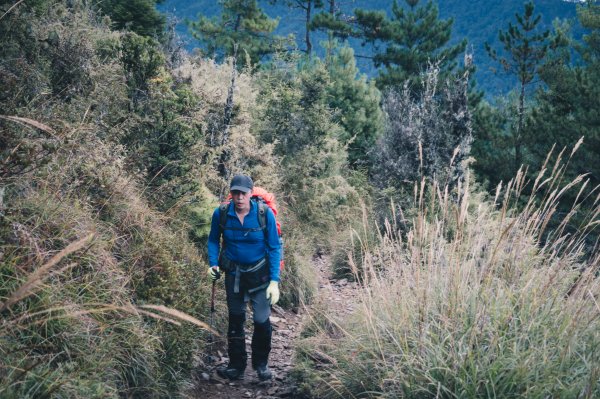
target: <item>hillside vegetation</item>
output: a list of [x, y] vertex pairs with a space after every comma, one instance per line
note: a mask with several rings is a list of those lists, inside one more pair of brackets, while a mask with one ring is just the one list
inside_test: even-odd
[[[212, 212], [227, 193], [232, 174], [245, 173], [278, 198], [285, 245], [281, 306], [294, 308], [312, 304], [318, 287], [312, 256], [330, 254], [334, 273], [360, 282], [359, 311], [345, 320], [330, 314], [325, 303], [314, 307], [298, 345], [296, 377], [306, 397], [597, 397], [600, 393], [598, 202], [600, 9], [596, 1], [578, 8], [578, 19], [588, 35], [574, 41], [560, 28], [535, 42], [535, 63], [519, 57], [524, 41], [517, 38], [496, 55], [500, 66], [510, 61], [525, 66], [514, 93], [490, 105], [473, 87], [470, 57], [432, 61], [437, 55], [457, 53], [448, 39], [450, 26], [437, 20], [435, 8], [412, 0], [415, 6], [392, 21], [366, 12], [365, 26], [411, 31], [413, 18], [428, 20], [439, 34], [415, 40], [432, 57], [410, 57], [389, 63], [389, 83], [360, 74], [353, 49], [331, 35], [323, 57], [293, 50], [272, 31], [274, 24], [252, 0], [229, 0], [219, 4], [223, 17], [197, 24], [197, 38], [215, 48], [213, 55], [188, 55], [154, 1], [0, 0], [0, 398], [141, 398], [186, 396], [213, 340], [222, 343], [227, 314], [222, 291], [218, 293], [216, 318], [210, 320], [210, 283], [206, 277], [206, 244]], [[406, 56], [411, 43], [388, 33], [373, 40], [386, 41]], [[232, 16], [241, 23], [236, 31], [228, 22]]]
[[[292, 73], [294, 60], [285, 60], [265, 74], [236, 73], [234, 109], [229, 129], [223, 129], [223, 116], [233, 65], [191, 58], [170, 48], [168, 38], [158, 40], [129, 31], [111, 31], [107, 20], [83, 2], [34, 1], [16, 5], [2, 3], [0, 81], [2, 85], [0, 207], [0, 310], [3, 322], [0, 327], [0, 397], [173, 397], [185, 386], [207, 340], [209, 291], [204, 254], [210, 218], [230, 178], [218, 169], [250, 173], [257, 183], [276, 193], [282, 203], [287, 255], [283, 286], [283, 305], [309, 301], [315, 282], [308, 264], [315, 244], [328, 249], [332, 243], [317, 237], [345, 225], [342, 221], [355, 212], [357, 193], [342, 175], [345, 153], [335, 136], [340, 132], [323, 100], [330, 77], [322, 64], [309, 65], [305, 72]], [[282, 131], [294, 142], [295, 153], [287, 157], [283, 139], [271, 140]], [[300, 218], [319, 226], [306, 232], [300, 228]], [[337, 204], [332, 212], [323, 212], [327, 204]], [[223, 320], [216, 320], [215, 329], [223, 331]]]

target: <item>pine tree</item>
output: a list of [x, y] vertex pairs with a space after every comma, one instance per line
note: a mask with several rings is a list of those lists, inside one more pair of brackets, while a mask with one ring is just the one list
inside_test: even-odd
[[285, 39], [272, 34], [278, 24], [278, 20], [269, 18], [258, 5], [256, 0], [223, 0], [223, 12], [220, 17], [210, 18], [201, 15], [198, 21], [189, 23], [192, 35], [202, 43], [208, 55], [214, 56], [218, 59], [233, 55], [236, 43], [238, 47], [237, 55], [239, 67], [247, 66], [246, 58], [248, 57], [252, 65], [258, 64], [264, 57], [277, 51], [284, 45]]
[[336, 37], [342, 39], [346, 39], [351, 36], [357, 36], [349, 22], [353, 19], [349, 16], [345, 15], [340, 12], [339, 7], [335, 0], [327, 0], [328, 6], [326, 11], [322, 11], [316, 14], [313, 18], [310, 25], [310, 30], [318, 30], [326, 32], [330, 38]]
[[509, 23], [507, 31], [499, 30], [499, 39], [506, 54], [503, 58], [486, 42], [486, 49], [491, 58], [499, 62], [506, 72], [518, 76], [518, 94], [517, 123], [512, 132], [512, 137], [514, 152], [514, 170], [518, 169], [523, 161], [523, 152], [524, 142], [523, 131], [526, 115], [526, 91], [528, 87], [536, 82], [536, 77], [546, 57], [550, 43], [550, 34], [549, 29], [537, 34], [537, 27], [540, 21], [541, 15], [534, 16], [534, 4], [532, 2], [525, 4], [523, 15], [515, 14], [517, 25]]
[[114, 28], [121, 30], [126, 29], [134, 32], [142, 36], [148, 36], [152, 37], [161, 36], [165, 28], [165, 17], [156, 10], [156, 4], [164, 0], [96, 0], [96, 2], [102, 12], [110, 17]]
[[472, 144], [471, 154], [475, 160], [473, 164], [473, 169], [476, 173], [479, 181], [485, 184], [489, 190], [494, 190], [501, 181], [507, 182], [514, 177], [514, 171], [513, 164], [514, 160], [513, 147], [513, 142], [510, 135], [511, 126], [515, 125], [515, 112], [517, 99], [512, 91], [508, 96], [496, 98], [493, 105], [484, 100], [472, 108], [473, 118], [473, 130], [474, 140]]
[[430, 0], [425, 6], [417, 7], [420, 0], [405, 0], [409, 9], [402, 8], [395, 0], [392, 7], [392, 17], [388, 19], [384, 12], [359, 9], [355, 10], [356, 24], [358, 28], [358, 36], [366, 43], [372, 43], [376, 46], [373, 61], [376, 67], [384, 66], [386, 70], [381, 72], [377, 78], [377, 85], [381, 88], [392, 86], [402, 86], [405, 81], [409, 81], [413, 92], [418, 94], [422, 89], [421, 73], [427, 69], [428, 64], [437, 64], [440, 69], [440, 79], [445, 80], [448, 74], [456, 68], [455, 57], [466, 49], [466, 40], [452, 46], [446, 46], [450, 39], [453, 20], [438, 20], [438, 7]]
[[577, 154], [570, 162], [570, 168], [565, 172], [573, 178], [580, 174], [589, 173], [592, 188], [600, 183], [600, 164], [597, 159], [600, 152], [600, 3], [596, 1], [578, 7], [578, 18], [583, 27], [588, 30], [581, 43], [575, 43], [574, 47], [580, 56], [579, 65], [574, 66], [564, 63], [542, 69], [541, 77], [548, 88], [537, 92], [537, 106], [532, 112], [531, 121], [526, 127], [530, 134], [543, 131], [543, 135], [538, 135], [531, 148], [533, 160], [540, 165], [554, 144], [559, 148], [571, 147], [583, 136], [584, 142]]
[[361, 75], [356, 65], [353, 49], [347, 45], [337, 49], [337, 43], [333, 40], [331, 48], [326, 49], [329, 55], [326, 59], [326, 66], [330, 76], [330, 83], [327, 90], [329, 98], [328, 102], [331, 109], [338, 110], [337, 119], [339, 124], [344, 128], [344, 132], [339, 138], [342, 144], [347, 146], [349, 164], [354, 167], [365, 166], [378, 138], [383, 130], [383, 114], [380, 107], [381, 95], [379, 91], [375, 86], [373, 81], [368, 82], [365, 75]]
[[[600, 62], [600, 3], [598, 0], [589, 1], [585, 6], [578, 6], [578, 18], [584, 28], [588, 29], [589, 33], [583, 37], [585, 45], [578, 47], [578, 50], [589, 66], [597, 66]], [[600, 72], [597, 68], [593, 68], [590, 71]]]

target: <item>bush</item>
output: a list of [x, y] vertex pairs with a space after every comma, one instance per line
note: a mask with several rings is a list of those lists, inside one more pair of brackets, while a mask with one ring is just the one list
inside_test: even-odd
[[424, 177], [442, 182], [446, 181], [454, 183], [463, 175], [465, 168], [463, 161], [468, 158], [472, 138], [470, 110], [468, 108], [468, 74], [445, 81], [439, 81], [438, 76], [439, 70], [433, 65], [423, 75], [424, 87], [422, 96], [416, 99], [411, 94], [411, 88], [406, 84], [402, 90], [392, 90], [387, 93], [383, 107], [387, 117], [386, 128], [375, 152], [374, 181], [378, 187], [398, 189]]
[[[3, 191], [7, 205], [2, 208], [1, 224], [3, 257], [0, 263], [0, 311], [7, 322], [0, 327], [3, 343], [2, 369], [11, 371], [0, 375], [3, 389], [1, 395], [22, 397], [54, 394], [73, 397], [91, 397], [122, 393], [135, 397], [161, 397], [175, 391], [187, 377], [194, 364], [193, 356], [205, 337], [204, 331], [196, 326], [176, 322], [177, 315], [166, 316], [141, 310], [145, 305], [164, 305], [203, 318], [207, 313], [207, 284], [199, 280], [198, 271], [206, 267], [185, 235], [187, 230], [149, 208], [135, 182], [123, 169], [122, 159], [105, 143], [80, 133], [78, 142], [61, 143], [47, 162], [23, 173], [19, 180], [8, 179]], [[92, 231], [95, 237], [93, 244], [76, 254], [62, 256], [66, 261], [52, 267], [51, 257]], [[41, 274], [39, 286], [26, 282]], [[21, 298], [20, 292], [35, 294]], [[27, 369], [26, 373], [16, 373], [17, 369]], [[150, 320], [143, 320], [141, 315], [150, 316]], [[19, 348], [31, 348], [25, 353]]]
[[344, 230], [356, 207], [358, 196], [355, 188], [350, 185], [345, 175], [347, 152], [338, 139], [343, 130], [334, 122], [333, 112], [328, 106], [328, 96], [329, 76], [323, 65], [317, 63], [306, 65], [297, 72], [291, 72], [284, 66], [275, 67], [270, 73], [262, 76], [259, 82], [260, 88], [255, 126], [255, 131], [262, 141], [274, 144], [274, 153], [281, 158], [281, 188], [284, 193], [284, 201], [294, 213], [294, 217], [311, 227], [304, 232], [320, 247], [330, 249], [331, 245], [328, 239], [332, 232]]
[[309, 304], [312, 302], [317, 291], [317, 272], [314, 267], [311, 254], [312, 248], [308, 242], [302, 238], [300, 232], [295, 232], [285, 237], [284, 247], [285, 267], [282, 272], [280, 289], [282, 294], [280, 305], [289, 308]]

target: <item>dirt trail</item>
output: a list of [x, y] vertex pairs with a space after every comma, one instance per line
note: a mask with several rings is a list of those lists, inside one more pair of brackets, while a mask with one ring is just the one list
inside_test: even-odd
[[[253, 398], [257, 399], [280, 398], [293, 398], [295, 394], [295, 387], [293, 381], [289, 375], [293, 368], [295, 342], [301, 331], [303, 321], [310, 313], [310, 308], [301, 308], [296, 312], [283, 309], [275, 305], [271, 317], [273, 329], [272, 349], [269, 362], [274, 375], [273, 380], [268, 382], [260, 382], [252, 368], [247, 367], [244, 380], [232, 382], [222, 379], [215, 372], [216, 367], [227, 364], [227, 352], [225, 347], [220, 348], [217, 352], [216, 360], [209, 366], [201, 366], [197, 373], [194, 386], [188, 393], [187, 397], [197, 399], [211, 398], [224, 399]], [[335, 310], [335, 314], [342, 316], [352, 312], [355, 306], [356, 291], [356, 284], [345, 280], [333, 280], [330, 276], [330, 270], [329, 259], [325, 257], [316, 257], [313, 261], [318, 273], [319, 288], [317, 301], [325, 301]], [[250, 346], [251, 332], [246, 337], [248, 354], [250, 352]]]

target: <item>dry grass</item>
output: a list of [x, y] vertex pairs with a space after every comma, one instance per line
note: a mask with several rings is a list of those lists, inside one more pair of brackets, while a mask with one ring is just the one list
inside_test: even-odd
[[[316, 397], [399, 397], [420, 398], [533, 397], [590, 398], [600, 396], [600, 308], [597, 303], [600, 296], [600, 255], [597, 242], [589, 244], [590, 235], [598, 228], [600, 207], [597, 189], [587, 189], [585, 177], [581, 176], [570, 182], [563, 182], [563, 173], [568, 164], [563, 151], [552, 166], [548, 161], [532, 183], [523, 172], [498, 191], [494, 201], [484, 200], [471, 189], [468, 176], [452, 193], [445, 187], [421, 182], [415, 186], [415, 206], [418, 211], [405, 235], [388, 222], [382, 230], [378, 247], [363, 245], [363, 263], [354, 267], [363, 270], [363, 288], [360, 299], [360, 308], [351, 319], [340, 321], [332, 314], [314, 325], [326, 326], [338, 323], [335, 333], [312, 326], [315, 336], [303, 344], [299, 356], [304, 359], [302, 375], [318, 387], [312, 394]], [[566, 215], [556, 213], [561, 199], [571, 189], [589, 198], [587, 212], [578, 201]], [[310, 359], [309, 354], [316, 347], [336, 361], [323, 364]], [[528, 187], [532, 193], [524, 199], [522, 193]], [[559, 220], [549, 232], [550, 219]], [[581, 224], [573, 226], [576, 214]]]
[[[0, 302], [0, 312], [9, 308], [17, 302], [35, 293], [36, 288], [38, 288], [48, 276], [52, 268], [64, 258], [73, 253], [81, 249], [95, 236], [91, 233], [90, 235], [70, 244], [64, 249], [55, 255], [47, 262], [29, 274], [26, 281], [15, 291], [11, 294], [5, 302]], [[69, 268], [75, 265], [71, 264], [60, 270], [65, 271]]]

